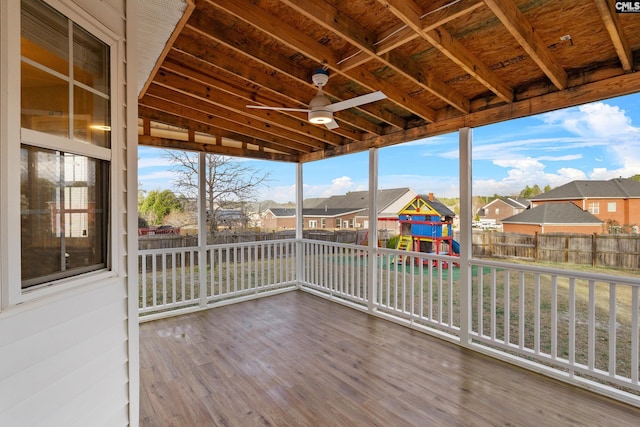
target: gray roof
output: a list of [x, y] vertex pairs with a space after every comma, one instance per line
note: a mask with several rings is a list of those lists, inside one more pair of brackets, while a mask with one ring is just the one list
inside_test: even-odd
[[288, 217], [295, 216], [296, 212], [296, 208], [269, 208], [268, 210], [272, 212], [274, 216], [279, 217]]
[[526, 208], [530, 205], [530, 201], [528, 199], [515, 197], [507, 197], [505, 198], [501, 198], [504, 202], [515, 208], [517, 208], [521, 209]]
[[532, 198], [531, 201], [544, 200], [562, 200], [573, 199], [596, 198], [640, 198], [640, 182], [629, 179], [620, 178], [617, 178], [606, 181], [600, 180], [578, 180], [568, 183]]
[[454, 217], [457, 215], [443, 203], [436, 198], [432, 200], [429, 199], [429, 195], [420, 194], [419, 197], [421, 198], [437, 211], [441, 216], [447, 216]]
[[500, 221], [504, 223], [547, 224], [600, 224], [603, 222], [591, 213], [583, 210], [571, 202], [563, 202], [561, 203], [546, 203], [507, 218]]
[[[305, 199], [303, 202], [303, 208], [330, 209], [347, 209], [351, 211], [363, 209], [367, 209], [369, 202], [369, 191], [355, 191], [342, 195], [337, 195], [326, 198], [317, 198]], [[410, 190], [408, 187], [400, 188], [379, 190], [377, 194], [377, 205], [378, 211], [380, 211], [395, 201]]]
[[[303, 208], [302, 212], [304, 216], [320, 216], [331, 217], [338, 216], [350, 213], [361, 211], [363, 209], [343, 208], [332, 208], [334, 209], [326, 208]], [[288, 217], [295, 216], [296, 212], [296, 208], [273, 208], [268, 210], [271, 211], [274, 216], [279, 217]]]

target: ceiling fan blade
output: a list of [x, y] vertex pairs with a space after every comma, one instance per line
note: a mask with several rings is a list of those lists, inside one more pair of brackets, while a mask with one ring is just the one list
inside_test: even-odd
[[335, 119], [332, 120], [332, 121], [324, 125], [330, 130], [338, 128], [339, 126]]
[[377, 101], [383, 99], [387, 97], [382, 91], [377, 91], [372, 93], [352, 98], [347, 100], [334, 103], [328, 106], [327, 109], [333, 112], [339, 111], [359, 106], [365, 104]]
[[265, 106], [253, 105], [247, 105], [246, 108], [256, 109], [273, 110], [283, 111], [302, 112], [308, 112], [311, 110], [307, 109], [296, 108], [276, 107]]

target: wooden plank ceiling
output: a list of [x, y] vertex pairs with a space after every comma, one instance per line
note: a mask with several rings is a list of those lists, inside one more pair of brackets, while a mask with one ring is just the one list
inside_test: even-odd
[[[640, 14], [616, 14], [609, 0], [358, 0], [195, 0], [191, 5], [167, 45], [139, 99], [140, 144], [293, 162], [305, 162], [455, 131], [464, 126], [474, 127], [640, 91], [640, 73], [636, 73], [640, 54]], [[305, 112], [250, 109], [247, 105], [305, 108], [318, 91], [310, 79], [318, 67], [331, 73], [324, 90], [333, 103], [381, 90], [388, 98], [334, 113], [339, 127], [333, 129], [309, 123]]]

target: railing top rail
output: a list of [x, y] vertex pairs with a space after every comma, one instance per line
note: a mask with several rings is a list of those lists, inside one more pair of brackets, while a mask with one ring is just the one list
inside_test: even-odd
[[474, 258], [470, 260], [470, 265], [475, 265], [491, 267], [510, 270], [519, 270], [534, 273], [538, 273], [575, 278], [577, 279], [592, 280], [600, 282], [607, 282], [632, 286], [636, 287], [640, 287], [640, 278], [635, 278], [628, 276], [611, 275], [599, 273], [583, 272], [572, 270], [567, 270], [558, 268], [546, 267], [535, 265], [519, 264]]
[[267, 240], [244, 242], [239, 242], [219, 244], [214, 244], [206, 245], [207, 249], [214, 249], [237, 248], [249, 247], [260, 246], [265, 246], [278, 244], [285, 243], [293, 243], [297, 241], [294, 239], [276, 239], [272, 240]]
[[198, 252], [199, 247], [195, 246], [185, 246], [183, 247], [162, 248], [154, 249], [138, 249], [138, 255], [160, 255], [170, 253]]
[[369, 247], [361, 244], [351, 243], [342, 243], [330, 241], [311, 239], [305, 238], [300, 240], [304, 243], [321, 244], [337, 247], [352, 249], [357, 248], [366, 249]]

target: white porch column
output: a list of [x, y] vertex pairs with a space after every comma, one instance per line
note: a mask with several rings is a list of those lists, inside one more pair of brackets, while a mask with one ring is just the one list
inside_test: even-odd
[[462, 346], [467, 346], [470, 341], [471, 320], [472, 288], [471, 284], [472, 276], [470, 261], [472, 254], [472, 151], [472, 133], [470, 128], [466, 127], [459, 130], [459, 158], [460, 180], [460, 288], [460, 341]]
[[296, 233], [295, 237], [296, 245], [296, 278], [298, 289], [300, 289], [303, 278], [303, 260], [304, 256], [303, 251], [304, 250], [302, 242], [303, 234], [303, 163], [297, 163], [296, 168]]
[[377, 205], [378, 169], [378, 148], [369, 148], [369, 202], [368, 247], [368, 267], [368, 280], [367, 284], [368, 308], [369, 312], [373, 312], [377, 289], [377, 258], [378, 250], [377, 246], [378, 238], [377, 220], [378, 222]]
[[199, 304], [202, 308], [207, 305], [207, 232], [206, 212], [207, 208], [206, 191], [206, 152], [199, 152], [198, 169], [198, 268], [199, 290]]

